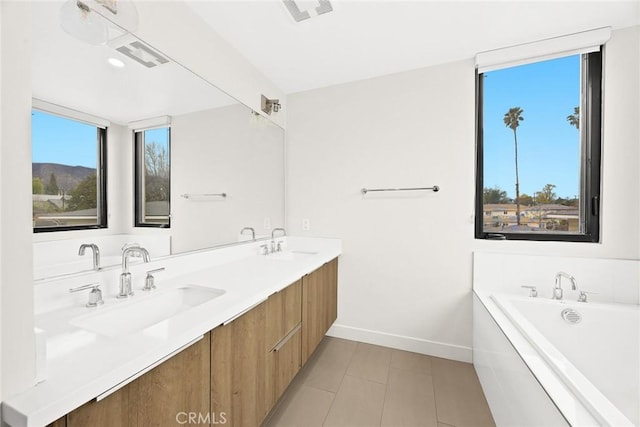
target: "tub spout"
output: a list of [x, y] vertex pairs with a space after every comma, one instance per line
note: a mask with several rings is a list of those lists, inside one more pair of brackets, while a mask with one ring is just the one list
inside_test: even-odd
[[552, 299], [559, 300], [563, 300], [563, 290], [561, 286], [561, 280], [563, 276], [571, 281], [572, 290], [577, 290], [577, 283], [576, 279], [572, 276], [564, 272], [558, 272], [555, 277], [555, 282], [553, 290], [553, 294]]

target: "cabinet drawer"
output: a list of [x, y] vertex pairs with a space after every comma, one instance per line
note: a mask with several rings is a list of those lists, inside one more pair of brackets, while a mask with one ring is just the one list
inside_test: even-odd
[[273, 350], [275, 362], [275, 400], [277, 401], [284, 392], [288, 386], [300, 369], [301, 365], [301, 328], [299, 324], [286, 339]]

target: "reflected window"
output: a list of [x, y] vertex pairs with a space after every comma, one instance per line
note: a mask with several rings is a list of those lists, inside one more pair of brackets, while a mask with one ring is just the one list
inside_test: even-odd
[[33, 109], [32, 115], [32, 217], [34, 232], [40, 232], [82, 229], [103, 228], [107, 227], [106, 192], [106, 128], [39, 110]]
[[170, 224], [170, 127], [164, 127], [135, 131], [135, 227], [157, 227], [168, 228]]

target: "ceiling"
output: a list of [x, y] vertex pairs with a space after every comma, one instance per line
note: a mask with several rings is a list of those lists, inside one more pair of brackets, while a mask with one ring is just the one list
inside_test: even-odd
[[640, 24], [640, 0], [615, 1], [611, 0], [562, 1], [544, 0], [461, 1], [403, 0], [370, 1], [366, 0], [332, 0], [333, 11], [298, 23], [294, 21], [281, 0], [246, 1], [242, 0], [211, 1], [185, 0], [209, 25], [286, 93], [291, 93], [389, 74], [473, 57], [479, 52], [607, 26], [617, 29]]

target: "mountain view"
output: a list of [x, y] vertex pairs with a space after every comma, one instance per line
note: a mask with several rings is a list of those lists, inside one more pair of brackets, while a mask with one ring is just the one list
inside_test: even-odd
[[32, 163], [32, 176], [34, 179], [39, 178], [42, 183], [46, 186], [49, 183], [52, 173], [55, 177], [58, 189], [67, 191], [76, 187], [81, 181], [85, 180], [88, 176], [96, 174], [96, 169], [80, 166], [74, 166], [52, 163]]

